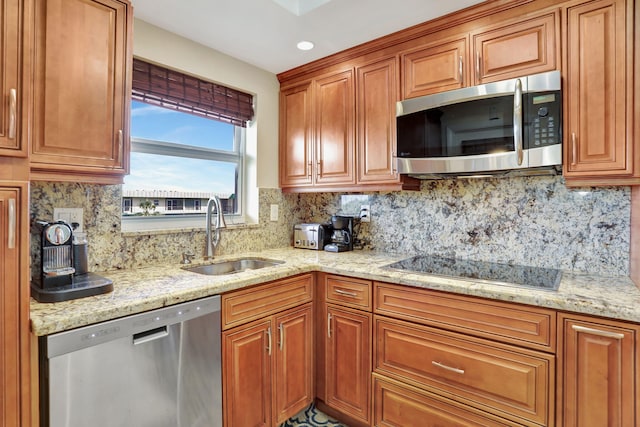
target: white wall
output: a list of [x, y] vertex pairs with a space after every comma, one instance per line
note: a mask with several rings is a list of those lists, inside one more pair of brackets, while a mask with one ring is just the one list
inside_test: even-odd
[[[193, 75], [253, 94], [255, 98], [256, 112], [253, 125], [247, 132], [247, 158], [249, 169], [256, 170], [255, 177], [251, 172], [248, 177], [248, 192], [255, 192], [257, 187], [264, 188], [278, 188], [278, 118], [279, 84], [276, 75], [184, 38], [143, 21], [136, 19], [134, 23], [134, 39], [133, 50], [134, 56], [186, 72]], [[253, 199], [256, 205], [248, 207], [253, 216], [257, 214], [257, 194]]]

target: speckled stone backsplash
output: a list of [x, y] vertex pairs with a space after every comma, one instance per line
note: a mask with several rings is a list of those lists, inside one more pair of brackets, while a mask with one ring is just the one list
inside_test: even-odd
[[[360, 235], [368, 248], [406, 254], [433, 254], [484, 261], [536, 266], [610, 276], [629, 275], [630, 192], [628, 187], [593, 189], [566, 189], [562, 177], [527, 177], [525, 178], [423, 181], [420, 192], [369, 193], [372, 221], [361, 225]], [[204, 230], [187, 230], [176, 232], [120, 233], [121, 186], [33, 182], [31, 189], [31, 214], [40, 219], [52, 219], [53, 207], [84, 207], [84, 226], [89, 238], [89, 270], [96, 271], [133, 268], [157, 263], [177, 263], [185, 250], [201, 255], [204, 249]], [[260, 189], [260, 224], [223, 230], [218, 252], [224, 255], [290, 246], [292, 242], [292, 225], [299, 222], [326, 222], [331, 215], [340, 211], [340, 193], [283, 194], [277, 189]], [[269, 222], [269, 204], [279, 204], [280, 217], [278, 222]]]
[[[182, 258], [182, 252], [191, 252], [200, 257], [203, 253], [205, 246], [205, 231], [189, 229], [176, 232], [147, 232], [121, 233], [121, 185], [106, 186], [87, 184], [34, 182], [31, 186], [31, 217], [47, 220], [53, 219], [53, 207], [84, 207], [84, 230], [87, 234], [89, 243], [89, 271], [105, 271], [117, 269], [128, 269], [148, 265], [163, 263], [178, 263]], [[221, 231], [221, 241], [217, 250], [219, 254], [230, 254], [290, 246], [292, 235], [292, 224], [301, 221], [293, 217], [294, 210], [287, 207], [296, 196], [284, 196], [278, 189], [260, 189], [259, 224], [248, 226], [233, 226]], [[274, 203], [280, 205], [279, 222], [269, 222], [269, 205]]]
[[[435, 254], [483, 261], [535, 266], [614, 276], [629, 275], [630, 210], [630, 191], [628, 187], [567, 189], [561, 177], [519, 177], [521, 178], [424, 181], [420, 192], [369, 193], [372, 221], [361, 225], [360, 237], [373, 249], [412, 254]], [[306, 222], [326, 221], [329, 215], [340, 210], [340, 195], [335, 193], [299, 195], [294, 207], [302, 214], [307, 211]]]

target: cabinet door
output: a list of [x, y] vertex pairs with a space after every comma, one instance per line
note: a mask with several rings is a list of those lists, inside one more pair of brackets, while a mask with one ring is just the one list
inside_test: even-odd
[[[24, 225], [22, 209], [27, 205], [20, 200], [26, 197], [26, 185], [21, 188], [0, 188], [0, 402], [2, 402], [0, 413], [0, 426], [13, 426], [28, 425], [29, 391], [27, 387], [29, 379], [28, 330], [29, 290], [26, 278], [26, 245], [24, 241], [27, 237], [27, 229]], [[21, 406], [21, 397], [24, 401]]]
[[627, 61], [627, 44], [631, 43], [633, 28], [626, 28], [627, 6], [625, 0], [600, 0], [573, 7], [567, 9], [565, 95], [566, 128], [565, 135], [565, 175], [567, 179], [591, 176], [627, 175], [633, 173], [633, 142], [631, 136], [632, 121], [627, 128], [626, 114], [629, 103], [633, 101], [630, 70]]
[[279, 127], [280, 135], [280, 183], [281, 187], [296, 186], [308, 186], [312, 184], [313, 162], [311, 116], [312, 112], [311, 95], [311, 87], [309, 83], [302, 85], [282, 90], [280, 94], [280, 123]]
[[271, 354], [274, 350], [273, 345], [273, 331], [271, 321], [267, 319], [259, 321], [223, 332], [223, 386], [224, 426], [229, 427], [254, 427], [271, 426]]
[[371, 326], [372, 318], [371, 314], [327, 304], [327, 335], [325, 360], [326, 372], [326, 404], [357, 419], [368, 423], [370, 418], [371, 349]]
[[403, 70], [402, 75], [403, 99], [406, 99], [463, 87], [468, 84], [468, 71], [470, 67], [466, 66], [468, 47], [468, 37], [463, 37], [451, 41], [447, 41], [421, 49], [403, 54], [401, 58]]
[[353, 70], [343, 72], [314, 81], [315, 113], [314, 127], [315, 131], [316, 175], [315, 180], [317, 184], [355, 184], [354, 115], [354, 103]]
[[0, 109], [0, 156], [15, 156], [26, 157], [26, 144], [22, 143], [21, 121], [22, 114], [20, 114], [22, 96], [21, 88], [20, 63], [22, 55], [21, 40], [23, 1], [15, 0], [0, 0], [0, 21], [3, 25], [0, 29], [0, 36], [3, 41], [3, 47], [0, 51], [0, 92], [1, 96]]
[[554, 70], [558, 68], [557, 56], [559, 39], [559, 20], [558, 13], [553, 13], [523, 21], [519, 21], [496, 29], [471, 34], [473, 50], [473, 59], [475, 63], [474, 84], [481, 84]]
[[77, 180], [68, 174], [104, 175], [117, 183], [128, 170], [128, 134], [131, 56], [130, 43], [131, 9], [128, 2], [115, 0], [35, 0], [34, 37], [35, 42], [33, 140], [31, 154], [33, 177], [39, 179]]
[[275, 317], [274, 325], [277, 330], [277, 336], [274, 340], [277, 344], [277, 348], [273, 350], [275, 354], [275, 367], [274, 376], [275, 390], [274, 394], [275, 414], [275, 421], [273, 425], [279, 425], [311, 404], [314, 398], [313, 377], [313, 318], [311, 302], [302, 307], [291, 310]]
[[640, 348], [638, 341], [640, 326], [592, 319], [582, 316], [561, 315], [559, 337], [563, 337], [563, 342], [559, 345], [560, 353], [558, 357], [561, 376], [559, 389], [564, 390], [559, 396], [560, 401], [559, 424], [565, 427], [628, 427], [637, 426], [639, 421], [637, 417], [639, 369], [638, 355]]
[[396, 119], [395, 109], [397, 98], [397, 59], [394, 57], [383, 61], [357, 68], [357, 119], [358, 124], [357, 143], [358, 183], [376, 183], [395, 182], [399, 180], [394, 163], [394, 159], [396, 143]]

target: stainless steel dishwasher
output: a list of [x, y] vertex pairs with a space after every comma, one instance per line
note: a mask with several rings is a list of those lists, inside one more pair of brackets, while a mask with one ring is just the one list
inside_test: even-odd
[[214, 296], [59, 333], [40, 338], [41, 426], [56, 427], [222, 427], [220, 296]]

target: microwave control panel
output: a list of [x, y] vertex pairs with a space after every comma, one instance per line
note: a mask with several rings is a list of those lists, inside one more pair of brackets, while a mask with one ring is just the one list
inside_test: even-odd
[[562, 121], [562, 105], [560, 91], [552, 91], [554, 92], [535, 93], [525, 94], [525, 104], [526, 108], [525, 112], [527, 125], [525, 128], [529, 135], [525, 140], [528, 140], [528, 148], [533, 148], [559, 144], [561, 143]]

